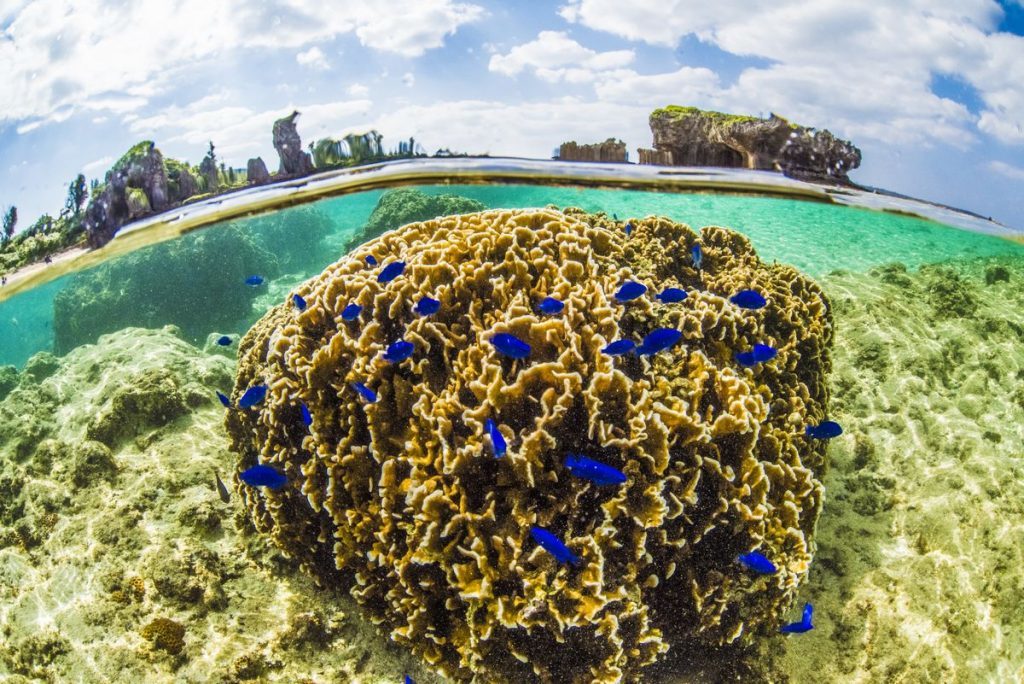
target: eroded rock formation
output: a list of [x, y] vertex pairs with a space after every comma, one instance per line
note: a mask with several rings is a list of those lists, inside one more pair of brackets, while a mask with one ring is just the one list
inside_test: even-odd
[[619, 162], [623, 163], [627, 161], [626, 145], [623, 141], [610, 138], [601, 143], [589, 144], [579, 144], [574, 141], [563, 143], [559, 149], [559, 159], [563, 161]]
[[710, 166], [782, 171], [788, 176], [818, 180], [823, 179], [848, 182], [847, 173], [860, 165], [861, 153], [851, 142], [836, 138], [828, 130], [818, 131], [795, 124], [773, 114], [767, 119], [702, 110], [692, 107], [669, 106], [652, 112], [649, 120], [654, 138], [654, 150], [640, 150], [640, 162], [684, 166]]
[[[233, 401], [254, 385], [267, 385], [266, 400], [254, 409], [228, 411], [226, 425], [237, 460], [235, 482], [255, 527], [324, 583], [349, 587], [373, 621], [458, 682], [635, 682], [668, 649], [705, 662], [720, 647], [778, 631], [812, 562], [814, 526], [821, 508], [825, 447], [804, 437], [803, 427], [826, 417], [832, 329], [830, 304], [818, 286], [789, 266], [762, 263], [745, 236], [720, 227], [706, 227], [700, 234], [662, 217], [631, 218], [634, 229], [628, 240], [622, 223], [575, 209], [489, 211], [410, 224], [368, 242], [296, 289], [308, 306], [301, 312], [289, 301], [267, 313], [241, 341]], [[601, 350], [615, 339], [639, 339], [661, 326], [681, 330], [682, 342], [653, 357], [611, 357]], [[583, 453], [625, 472], [626, 483], [604, 488], [570, 475], [563, 463], [568, 453]], [[649, 294], [674, 285], [690, 292], [685, 301], [665, 306], [649, 295], [622, 305], [612, 295], [629, 278], [649, 286]], [[578, 566], [560, 564], [530, 538], [533, 524], [553, 531], [580, 559]], [[259, 462], [284, 472], [289, 483], [277, 490], [244, 486], [236, 474]], [[758, 548], [780, 568], [776, 575], [756, 576], [736, 562], [737, 555]], [[780, 350], [773, 362], [742, 368], [733, 356], [756, 343], [770, 343]], [[512, 333], [532, 347], [524, 360], [499, 355], [491, 340], [496, 333]], [[742, 310], [726, 298], [744, 288], [757, 288], [769, 301], [761, 311]], [[395, 365], [382, 359], [383, 349], [401, 338], [415, 346], [411, 358]], [[509, 451], [495, 459], [483, 425], [490, 418], [498, 424]], [[548, 295], [566, 302], [559, 316], [539, 315], [536, 304]], [[423, 295], [440, 299], [442, 309], [429, 317], [412, 311]], [[407, 263], [402, 276], [382, 284], [377, 274], [395, 259]], [[695, 271], [689, 254], [698, 239], [703, 247], [703, 269]], [[363, 382], [378, 394], [370, 403], [353, 390], [352, 382]], [[353, 302], [364, 308], [356, 320], [343, 321], [342, 310]], [[303, 403], [313, 417], [308, 427], [301, 416]]]
[[85, 224], [90, 246], [98, 247], [110, 240], [118, 228], [127, 222], [150, 211], [162, 211], [169, 203], [168, 180], [162, 155], [152, 141], [143, 141], [133, 147], [107, 171], [103, 186], [92, 197], [85, 213]]
[[270, 175], [265, 163], [260, 156], [255, 158], [250, 158], [247, 163], [247, 182], [251, 185], [261, 185], [270, 182]]
[[299, 114], [297, 110], [288, 116], [277, 120], [273, 123], [273, 144], [279, 155], [280, 159], [279, 174], [289, 176], [299, 176], [312, 173], [313, 167], [310, 155], [303, 149], [300, 136], [297, 131], [295, 122]]

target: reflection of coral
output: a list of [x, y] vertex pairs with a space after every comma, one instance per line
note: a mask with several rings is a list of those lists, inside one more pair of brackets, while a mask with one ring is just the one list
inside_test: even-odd
[[184, 639], [185, 629], [183, 625], [167, 618], [160, 617], [154, 619], [141, 629], [141, 636], [151, 642], [157, 648], [163, 650], [172, 655], [180, 654], [184, 646]]
[[[293, 484], [277, 491], [240, 488], [257, 529], [323, 579], [352, 580], [352, 593], [391, 635], [455, 678], [563, 682], [634, 680], [670, 646], [705, 657], [709, 648], [777, 627], [812, 559], [811, 535], [821, 506], [820, 470], [825, 467], [825, 447], [802, 439], [803, 426], [825, 418], [831, 325], [830, 305], [816, 285], [789, 267], [762, 264], [744, 236], [719, 227], [703, 229], [704, 270], [693, 270], [688, 252], [699, 236], [664, 218], [637, 219], [630, 239], [620, 224], [576, 210], [488, 211], [409, 225], [365, 245], [299, 289], [309, 306], [302, 314], [286, 304], [273, 310], [246, 335], [240, 346], [235, 398], [254, 383], [271, 388], [259, 410], [229, 412], [226, 423], [242, 470], [258, 460], [281, 467]], [[683, 343], [655, 357], [613, 359], [599, 351], [613, 339], [638, 339], [659, 326], [682, 330]], [[629, 479], [622, 487], [601, 489], [569, 476], [561, 463], [568, 452], [585, 453], [623, 470]], [[627, 278], [644, 283], [654, 292], [673, 285], [691, 292], [683, 303], [665, 306], [646, 296], [623, 307], [611, 295]], [[579, 569], [558, 565], [528, 538], [531, 524], [554, 530], [583, 561]], [[499, 357], [489, 342], [492, 332], [510, 332], [533, 346], [526, 362]], [[403, 277], [382, 285], [362, 258], [369, 252], [408, 262]], [[774, 576], [754, 577], [735, 562], [737, 554], [759, 547], [781, 570]], [[777, 359], [749, 370], [738, 366], [732, 356], [759, 341], [779, 348]], [[503, 460], [490, 459], [482, 425], [490, 417], [500, 424], [509, 446]], [[768, 307], [753, 313], [729, 304], [727, 296], [748, 286], [766, 294]], [[380, 352], [399, 337], [415, 344], [415, 356], [403, 364], [383, 363]], [[441, 300], [441, 311], [429, 318], [412, 315], [411, 308], [425, 294]], [[567, 303], [560, 316], [538, 316], [535, 305], [547, 295]], [[353, 301], [365, 306], [360, 325], [343, 323], [340, 310]], [[349, 387], [358, 379], [380, 395], [367, 405]], [[306, 402], [314, 417], [309, 431], [300, 419], [299, 402]]]
[[412, 222], [429, 220], [437, 217], [481, 211], [486, 208], [483, 204], [475, 200], [456, 195], [445, 194], [439, 195], [429, 195], [413, 188], [402, 188], [386, 192], [382, 195], [362, 231], [353, 238], [346, 247], [347, 252], [387, 231]]

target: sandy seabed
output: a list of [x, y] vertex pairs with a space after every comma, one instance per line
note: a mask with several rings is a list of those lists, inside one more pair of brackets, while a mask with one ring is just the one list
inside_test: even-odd
[[[0, 405], [0, 682], [399, 682], [406, 672], [420, 684], [442, 681], [368, 624], [347, 594], [314, 584], [245, 525], [238, 496], [223, 504], [212, 485], [214, 470], [227, 480], [234, 467], [222, 426], [223, 409], [212, 394], [230, 389], [235, 368], [230, 354], [210, 343], [200, 350], [165, 330], [125, 329], [59, 358], [35, 356]], [[814, 603], [816, 629], [805, 634], [765, 639], [750, 651], [765, 679], [780, 682], [939, 682], [1014, 681], [1024, 679], [1024, 382], [1024, 260], [1006, 258], [953, 262], [909, 272], [896, 263], [864, 273], [834, 273], [821, 280], [834, 305], [836, 330], [831, 414], [846, 430], [832, 445], [815, 560], [799, 600]], [[687, 682], [694, 678], [661, 671], [652, 681]]]

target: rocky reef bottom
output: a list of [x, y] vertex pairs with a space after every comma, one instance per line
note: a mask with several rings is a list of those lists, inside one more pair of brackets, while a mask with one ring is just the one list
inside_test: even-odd
[[[227, 482], [232, 466], [215, 391], [227, 391], [234, 373], [234, 360], [190, 345], [171, 327], [155, 330], [123, 329], [59, 358], [38, 354], [19, 375], [0, 378], [0, 680], [11, 682], [399, 682], [406, 672], [420, 684], [443, 681], [375, 631], [347, 595], [317, 587], [247, 526], [237, 494], [224, 504], [214, 485], [215, 471]], [[820, 282], [835, 306], [836, 336], [832, 382], [833, 416], [847, 431], [830, 445], [831, 469], [825, 476], [826, 502], [817, 530], [817, 554], [799, 600], [815, 604], [815, 629], [805, 634], [769, 638], [744, 655], [757, 679], [782, 682], [1011, 681], [1024, 677], [1024, 603], [1019, 602], [1024, 580], [1024, 258], [954, 262], [910, 271], [896, 263], [864, 273], [835, 272]], [[670, 654], [649, 679], [666, 684], [713, 678], [713, 671], [680, 673]]]

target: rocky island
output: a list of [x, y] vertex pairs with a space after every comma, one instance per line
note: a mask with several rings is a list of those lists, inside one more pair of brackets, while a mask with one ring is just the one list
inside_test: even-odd
[[820, 131], [793, 123], [772, 113], [768, 119], [671, 105], [656, 110], [648, 117], [653, 136], [653, 149], [639, 148], [639, 163], [673, 166], [707, 166], [779, 171], [790, 177], [804, 180], [850, 184], [847, 173], [861, 165], [861, 151], [850, 142], [836, 137], [826, 129]]

